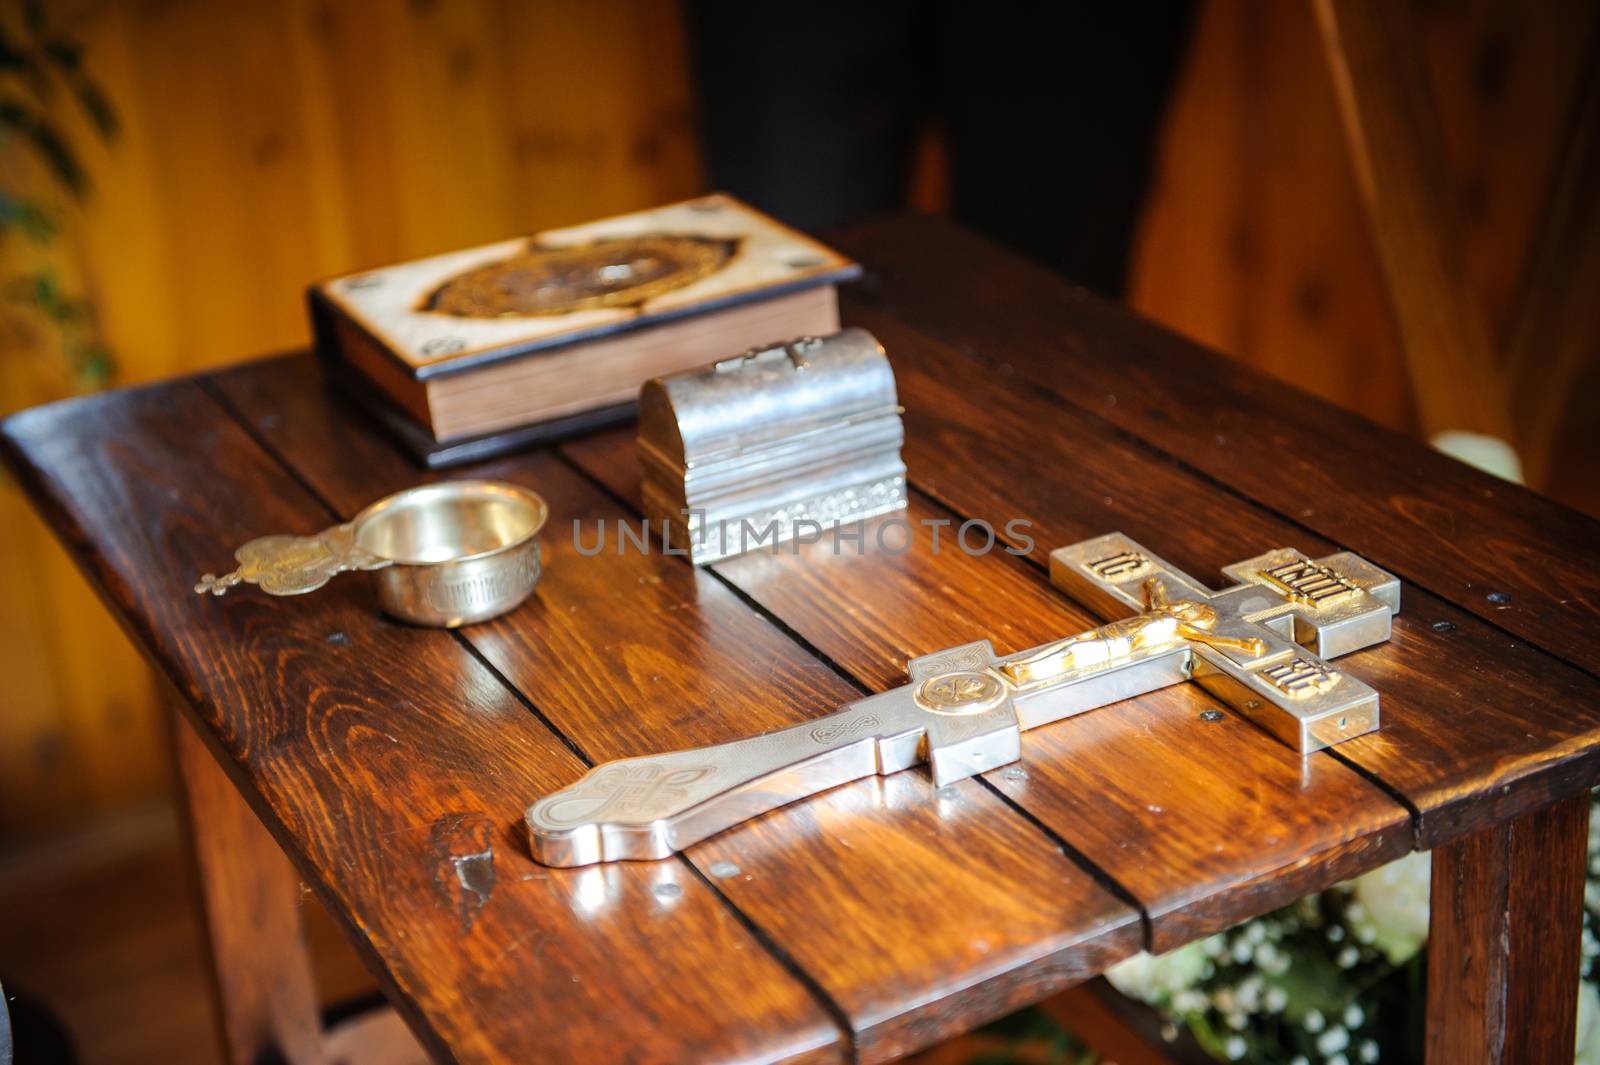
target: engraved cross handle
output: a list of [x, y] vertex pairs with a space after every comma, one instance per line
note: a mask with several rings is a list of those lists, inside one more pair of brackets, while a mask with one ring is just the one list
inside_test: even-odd
[[908, 685], [855, 701], [824, 718], [727, 744], [608, 762], [529, 807], [526, 817], [532, 855], [543, 864], [566, 867], [616, 860], [661, 858], [756, 815], [861, 777], [896, 772], [926, 760], [938, 787], [1018, 759], [1021, 731], [1191, 678], [1280, 738], [1306, 753], [1378, 728], [1378, 695], [1372, 689], [1324, 660], [1388, 639], [1400, 589], [1393, 576], [1347, 552], [1316, 561], [1285, 548], [1224, 568], [1237, 585], [1215, 593], [1118, 533], [1057, 550], [1051, 555], [1052, 581], [1100, 614], [1122, 619], [1016, 654], [998, 657], [985, 639], [910, 661]]

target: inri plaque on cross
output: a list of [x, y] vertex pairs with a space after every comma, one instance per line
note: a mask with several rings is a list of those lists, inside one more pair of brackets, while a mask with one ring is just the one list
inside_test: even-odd
[[1018, 759], [1021, 731], [1189, 679], [1305, 754], [1378, 728], [1378, 693], [1326, 660], [1388, 639], [1399, 604], [1399, 581], [1350, 552], [1315, 560], [1282, 548], [1224, 568], [1235, 585], [1216, 593], [1119, 533], [1053, 551], [1052, 582], [1111, 621], [1102, 627], [1002, 657], [984, 639], [910, 661], [908, 685], [850, 703], [829, 716], [774, 732], [715, 746], [613, 761], [592, 769], [572, 785], [535, 802], [526, 813], [532, 855], [549, 866], [576, 866], [611, 860], [661, 858], [750, 817], [864, 776], [897, 772], [926, 760], [938, 787]]

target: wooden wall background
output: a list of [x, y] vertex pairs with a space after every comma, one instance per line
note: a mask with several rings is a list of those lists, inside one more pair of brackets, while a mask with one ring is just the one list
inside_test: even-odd
[[[81, 208], [61, 203], [69, 236], [45, 253], [0, 244], [0, 269], [14, 270], [19, 254], [45, 255], [90, 295], [125, 385], [305, 343], [300, 291], [308, 279], [675, 199], [701, 190], [681, 27], [672, 0], [338, 0], [221, 4], [200, 0], [69, 0], [51, 5], [52, 18], [79, 38], [124, 122], [120, 139], [99, 146], [70, 112], [65, 119], [89, 162], [95, 193]], [[1410, 427], [1411, 402], [1309, 6], [1299, 0], [1209, 0], [1161, 144], [1162, 173], [1143, 228], [1129, 299], [1147, 314], [1391, 425]], [[166, 786], [164, 743], [151, 678], [47, 533], [4, 480], [0, 502], [0, 849], [23, 845], [113, 810], [156, 799]], [[1435, 0], [1426, 7], [1430, 61], [1447, 119], [1453, 172], [1460, 183], [1473, 278], [1497, 315], [1506, 310], [1575, 69], [1574, 24], [1593, 18], [1583, 0], [1554, 0], [1533, 12], [1510, 0]], [[0, 411], [47, 401], [70, 390], [47, 332], [12, 326], [0, 333]], [[0, 176], [27, 180], [29, 160], [0, 147]]]
[[[1414, 429], [1413, 402], [1368, 225], [1359, 196], [1311, 3], [1291, 0], [1214, 0], [1203, 5], [1164, 134], [1157, 185], [1148, 204], [1128, 302], [1181, 331], [1394, 427]], [[1521, 293], [1525, 261], [1542, 212], [1600, 10], [1591, 0], [1412, 0], [1442, 131], [1451, 199], [1468, 280], [1501, 339]], [[1600, 510], [1593, 470], [1568, 462], [1541, 486], [1592, 510]], [[1581, 422], [1581, 404], [1568, 409]]]

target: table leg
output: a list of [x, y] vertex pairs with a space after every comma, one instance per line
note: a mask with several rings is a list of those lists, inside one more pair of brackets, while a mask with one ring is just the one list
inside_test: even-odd
[[1427, 1017], [1427, 1061], [1432, 1065], [1536, 1065], [1573, 1060], [1590, 798], [1584, 793], [1433, 850]]
[[186, 717], [174, 712], [173, 744], [182, 793], [182, 808], [198, 879], [206, 944], [213, 973], [225, 1059], [231, 1065], [257, 1065], [265, 1061], [281, 1061], [291, 1065], [321, 1065], [325, 1060], [315, 986], [300, 917], [300, 882], [296, 871], [229, 779]]

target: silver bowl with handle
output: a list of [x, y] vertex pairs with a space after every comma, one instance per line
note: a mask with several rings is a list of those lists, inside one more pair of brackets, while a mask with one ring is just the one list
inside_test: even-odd
[[315, 590], [341, 571], [373, 571], [381, 609], [398, 619], [424, 626], [451, 627], [487, 620], [515, 608], [531, 594], [542, 572], [538, 535], [549, 513], [542, 497], [522, 486], [500, 481], [462, 480], [438, 482], [401, 491], [370, 504], [350, 521], [310, 536], [271, 535], [251, 540], [234, 552], [238, 567], [224, 576], [204, 575], [193, 590], [220, 596], [239, 583], [254, 583], [273, 596], [299, 595]]

